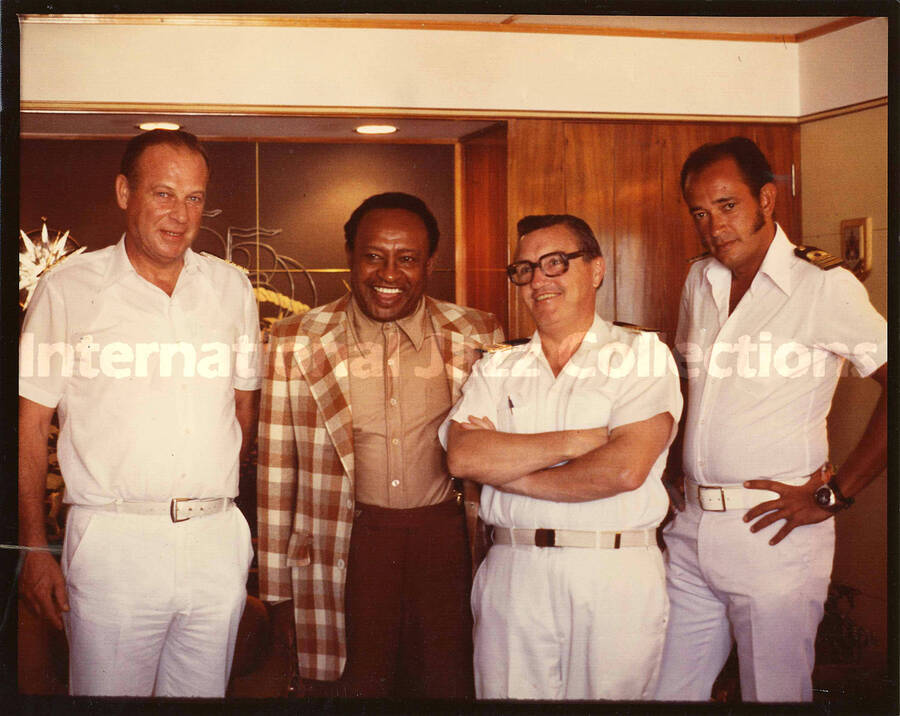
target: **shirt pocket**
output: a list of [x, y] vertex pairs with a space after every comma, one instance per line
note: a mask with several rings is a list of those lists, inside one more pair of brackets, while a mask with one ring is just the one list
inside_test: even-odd
[[589, 429], [607, 426], [611, 418], [612, 401], [605, 391], [598, 389], [580, 389], [576, 387], [575, 391], [570, 395], [563, 412], [561, 429], [571, 430], [582, 429]]
[[528, 401], [523, 394], [515, 391], [506, 393], [500, 397], [496, 407], [497, 421], [497, 430], [502, 432], [517, 433], [531, 433], [538, 432], [535, 421], [536, 411], [533, 401]]

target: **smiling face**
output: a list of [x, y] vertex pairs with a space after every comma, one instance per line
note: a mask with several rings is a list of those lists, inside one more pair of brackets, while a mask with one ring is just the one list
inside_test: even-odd
[[351, 272], [350, 283], [353, 296], [364, 314], [375, 321], [384, 322], [397, 320], [413, 313], [425, 291], [428, 278], [433, 271], [434, 257], [429, 255], [429, 241], [425, 224], [419, 216], [404, 209], [373, 209], [364, 215], [357, 228], [352, 252], [348, 252], [348, 261]]
[[757, 198], [753, 195], [735, 161], [729, 157], [717, 161], [688, 176], [685, 183], [684, 196], [698, 233], [705, 247], [737, 277], [752, 277], [761, 265], [775, 232], [773, 217], [776, 190], [772, 183], [763, 185]]
[[[605, 263], [602, 257], [582, 257], [570, 259], [568, 271], [562, 275], [547, 278], [539, 268], [534, 270], [531, 282], [519, 288], [520, 294], [537, 326], [542, 333], [554, 332], [560, 334], [581, 332], [588, 329], [594, 318], [596, 290], [602, 281], [605, 270]], [[536, 263], [542, 255], [552, 252], [569, 253], [579, 251], [580, 247], [576, 237], [565, 225], [555, 225], [526, 234], [520, 239], [515, 256], [515, 261], [526, 260]]]
[[188, 149], [165, 144], [149, 146], [139, 157], [133, 183], [121, 174], [116, 177], [116, 193], [118, 205], [126, 212], [126, 249], [136, 269], [146, 266], [158, 271], [181, 266], [184, 254], [198, 233], [205, 201], [208, 172], [203, 155]]

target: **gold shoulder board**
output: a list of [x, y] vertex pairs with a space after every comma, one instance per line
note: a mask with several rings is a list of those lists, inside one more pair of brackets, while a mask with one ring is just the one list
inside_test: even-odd
[[842, 259], [815, 247], [797, 246], [793, 252], [796, 256], [814, 265], [823, 270], [829, 270], [842, 265], [843, 263]]
[[208, 252], [202, 251], [201, 254], [205, 257], [217, 260], [241, 271], [245, 274], [249, 274], [249, 269], [236, 263], [232, 262]]
[[619, 321], [614, 321], [613, 325], [637, 332], [653, 332], [657, 333], [661, 332], [660, 329], [649, 328], [630, 323]]
[[507, 342], [495, 344], [490, 346], [486, 346], [482, 348], [478, 348], [477, 351], [483, 355], [510, 350], [514, 347], [530, 342], [530, 338], [524, 338], [520, 339], [512, 339]]
[[510, 350], [513, 346], [506, 344], [496, 344], [484, 347], [476, 349], [480, 354], [485, 355]]

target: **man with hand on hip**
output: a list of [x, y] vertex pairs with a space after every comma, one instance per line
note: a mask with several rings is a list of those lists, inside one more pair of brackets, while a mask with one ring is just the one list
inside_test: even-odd
[[668, 556], [668, 585], [671, 613], [657, 698], [661, 700], [709, 700], [713, 683], [736, 640], [742, 697], [746, 701], [811, 701], [816, 631], [823, 614], [834, 556], [834, 513], [851, 505], [853, 496], [884, 470], [886, 463], [886, 397], [883, 391], [863, 437], [836, 474], [828, 463], [826, 420], [843, 363], [848, 360], [859, 375], [872, 377], [884, 388], [887, 378], [886, 322], [873, 308], [861, 283], [825, 252], [794, 246], [774, 219], [776, 188], [768, 161], [752, 140], [737, 137], [696, 149], [685, 161], [681, 175], [682, 193], [708, 256], [691, 267], [682, 295], [676, 345], [689, 388], [684, 443], [684, 504], [664, 533]]

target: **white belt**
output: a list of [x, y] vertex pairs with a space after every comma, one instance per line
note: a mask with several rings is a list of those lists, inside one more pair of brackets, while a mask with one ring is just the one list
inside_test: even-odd
[[538, 529], [508, 528], [493, 526], [493, 543], [503, 545], [549, 547], [575, 547], [601, 549], [616, 549], [628, 547], [642, 547], [657, 546], [655, 530], [649, 529], [618, 532], [606, 531], [588, 531], [557, 529]]
[[[685, 491], [685, 498], [688, 503], [698, 506], [705, 511], [714, 511], [723, 512], [727, 510], [742, 509], [748, 509], [766, 501], [777, 499], [781, 496], [776, 491], [746, 488], [739, 484], [712, 486], [700, 485], [685, 475], [684, 483]], [[810, 476], [777, 481], [784, 484], [793, 485], [805, 484]]]
[[217, 497], [215, 498], [174, 498], [168, 502], [115, 501], [101, 505], [73, 505], [82, 508], [101, 511], [143, 515], [169, 515], [173, 523], [182, 522], [192, 518], [219, 513], [231, 507], [235, 503], [232, 497]]

